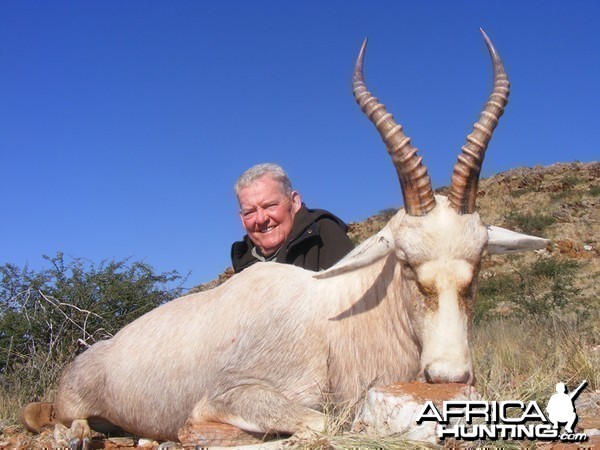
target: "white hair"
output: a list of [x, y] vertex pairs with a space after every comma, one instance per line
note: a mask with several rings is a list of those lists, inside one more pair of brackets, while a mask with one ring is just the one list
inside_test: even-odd
[[237, 180], [234, 186], [234, 191], [237, 197], [240, 190], [248, 186], [258, 179], [266, 175], [270, 176], [279, 183], [282, 191], [285, 195], [290, 195], [292, 191], [292, 187], [291, 182], [287, 174], [282, 167], [275, 163], [262, 163], [254, 166], [245, 171]]

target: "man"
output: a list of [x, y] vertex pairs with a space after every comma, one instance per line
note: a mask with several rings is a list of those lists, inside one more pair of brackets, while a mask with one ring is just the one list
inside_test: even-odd
[[238, 200], [242, 224], [247, 233], [242, 240], [234, 243], [231, 250], [231, 257], [234, 271], [238, 273], [255, 263], [261, 261], [270, 261], [291, 264], [310, 270], [317, 271], [329, 268], [349, 252], [354, 246], [346, 234], [347, 227], [342, 220], [325, 210], [307, 209], [302, 202], [299, 193], [293, 190], [289, 178], [283, 169], [276, 164], [266, 163], [254, 166], [242, 174], [235, 183], [234, 190]]

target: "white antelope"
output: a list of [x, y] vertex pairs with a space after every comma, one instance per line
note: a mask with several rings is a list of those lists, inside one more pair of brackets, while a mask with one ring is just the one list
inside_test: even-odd
[[297, 433], [307, 428], [322, 429], [325, 421], [321, 408], [325, 394], [336, 403], [353, 402], [372, 381], [380, 384], [418, 379], [429, 382], [473, 383], [473, 367], [469, 341], [471, 317], [482, 258], [489, 253], [542, 249], [549, 241], [484, 225], [475, 210], [478, 180], [486, 147], [508, 100], [509, 84], [501, 60], [487, 36], [483, 35], [493, 62], [494, 88], [455, 165], [448, 198], [434, 195], [427, 172], [410, 141], [383, 106], [367, 91], [361, 74], [366, 42], [362, 47], [354, 70], [353, 87], [357, 102], [382, 135], [398, 174], [405, 205], [383, 228], [330, 269], [316, 274], [291, 265], [260, 262], [215, 289], [178, 298], [138, 318], [109, 340], [97, 343], [64, 368], [56, 398], [57, 419], [72, 447], [89, 447], [91, 427], [103, 430], [112, 425], [137, 435], [173, 441], [186, 419], [227, 423], [252, 432]]

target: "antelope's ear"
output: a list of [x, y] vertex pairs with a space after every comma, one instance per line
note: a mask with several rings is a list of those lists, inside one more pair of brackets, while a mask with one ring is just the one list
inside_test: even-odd
[[542, 238], [519, 233], [499, 227], [486, 225], [488, 233], [488, 243], [487, 247], [489, 254], [500, 254], [521, 252], [526, 251], [544, 249], [550, 242], [550, 240]]
[[336, 264], [327, 270], [316, 273], [312, 276], [318, 279], [334, 277], [366, 266], [385, 257], [393, 251], [394, 247], [394, 239], [392, 234], [387, 225], [378, 233], [368, 239], [362, 244], [357, 247]]

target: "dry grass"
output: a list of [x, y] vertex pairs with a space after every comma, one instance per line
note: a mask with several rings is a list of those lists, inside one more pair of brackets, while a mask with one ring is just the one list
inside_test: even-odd
[[590, 389], [597, 389], [600, 381], [600, 355], [597, 347], [600, 342], [600, 333], [596, 322], [590, 320], [580, 323], [576, 317], [564, 317], [552, 316], [545, 319], [536, 318], [504, 320], [498, 319], [483, 323], [475, 330], [473, 348], [478, 391], [489, 400], [504, 400], [513, 399], [525, 401], [534, 400], [545, 402], [554, 391], [555, 383], [562, 380], [569, 386], [577, 385], [584, 379], [588, 380]]
[[292, 447], [298, 450], [326, 450], [365, 449], [397, 450], [428, 449], [432, 449], [439, 448], [439, 446], [412, 441], [405, 440], [397, 436], [377, 436], [361, 434], [345, 433], [337, 435], [329, 436], [325, 435], [311, 440], [302, 440]]

